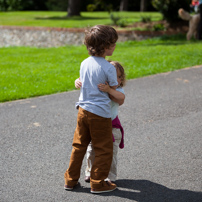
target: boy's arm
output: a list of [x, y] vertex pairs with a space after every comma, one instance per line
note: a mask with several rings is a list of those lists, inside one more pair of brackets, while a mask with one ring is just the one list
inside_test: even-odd
[[[77, 78], [75, 81], [75, 86], [77, 89], [82, 87], [82, 83], [80, 79], [81, 78]], [[110, 86], [111, 88], [116, 89], [118, 87], [116, 86]]]
[[[101, 91], [107, 92], [108, 91], [110, 99], [119, 104], [119, 105], [122, 105], [124, 103], [125, 95], [122, 93], [118, 91], [116, 91], [117, 86], [112, 86], [110, 87], [108, 86], [108, 87], [106, 86], [105, 88], [103, 88], [103, 90], [102, 90], [99, 88]], [[80, 78], [77, 79], [75, 80], [75, 87], [78, 89], [78, 88], [81, 88], [82, 85], [82, 82], [80, 81]], [[104, 91], [104, 90], [107, 90], [105, 88], [107, 88], [108, 90], [107, 91]], [[103, 83], [104, 86], [103, 87], [105, 86]], [[108, 89], [108, 87], [110, 88]]]
[[109, 86], [107, 82], [105, 83], [107, 84], [99, 84], [98, 86], [99, 90], [104, 91], [102, 92], [107, 92], [109, 95], [110, 99], [119, 104], [120, 105], [122, 105], [123, 104], [125, 99], [125, 95], [122, 93], [114, 89], [116, 89], [116, 86], [112, 87]]

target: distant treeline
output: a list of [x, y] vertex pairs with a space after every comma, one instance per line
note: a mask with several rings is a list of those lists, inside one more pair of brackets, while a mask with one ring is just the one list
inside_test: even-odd
[[[68, 0], [0, 0], [0, 11], [25, 11], [25, 10], [29, 11], [33, 10], [34, 11], [39, 10], [60, 11], [67, 11], [68, 5]], [[83, 11], [88, 11], [91, 6], [89, 5], [96, 5], [96, 11], [104, 11], [108, 10], [109, 6], [113, 11], [118, 11], [120, 7], [120, 4], [121, 0], [81, 0], [81, 6], [80, 10]], [[140, 9], [140, 0], [128, 0], [128, 11], [139, 11]], [[155, 9], [152, 5], [150, 0], [149, 0], [147, 4], [147, 11], [154, 11]]]

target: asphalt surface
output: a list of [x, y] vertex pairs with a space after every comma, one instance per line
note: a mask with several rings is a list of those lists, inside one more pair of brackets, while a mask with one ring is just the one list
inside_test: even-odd
[[113, 192], [97, 195], [90, 193], [90, 185], [84, 182], [84, 170], [86, 163], [84, 159], [81, 173], [80, 184], [72, 191], [63, 190], [64, 181], [63, 177], [68, 165], [71, 152], [71, 145], [76, 124], [77, 110], [73, 107], [79, 96], [79, 91], [75, 91], [4, 103], [0, 103], [0, 115], [1, 163], [0, 167], [1, 173], [0, 180], [1, 185], [0, 202], [20, 201], [31, 202], [42, 201], [70, 201], [74, 202], [87, 201], [97, 202], [101, 201], [122, 202], [130, 201], [147, 202], [202, 202], [202, 66], [198, 66], [168, 73], [128, 81], [125, 88], [126, 98], [125, 103], [120, 108], [119, 116], [125, 131], [125, 149], [119, 150], [118, 159], [118, 189]]

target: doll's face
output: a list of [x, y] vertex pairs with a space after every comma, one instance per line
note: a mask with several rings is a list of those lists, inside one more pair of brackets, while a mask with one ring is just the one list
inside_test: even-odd
[[117, 69], [117, 79], [118, 85], [119, 87], [122, 81], [122, 77], [121, 73], [119, 69]]

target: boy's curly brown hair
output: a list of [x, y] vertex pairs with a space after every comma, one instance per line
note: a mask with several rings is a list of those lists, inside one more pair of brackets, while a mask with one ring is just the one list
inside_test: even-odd
[[104, 54], [105, 50], [105, 48], [109, 48], [112, 44], [115, 44], [118, 39], [118, 35], [115, 29], [112, 27], [104, 25], [96, 25], [89, 30], [85, 32], [86, 34], [84, 42], [90, 55], [95, 56], [95, 55], [100, 56], [101, 56]]

